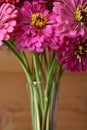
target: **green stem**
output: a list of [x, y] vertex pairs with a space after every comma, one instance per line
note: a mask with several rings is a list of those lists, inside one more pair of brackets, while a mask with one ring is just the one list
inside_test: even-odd
[[29, 70], [30, 72], [30, 67], [26, 56], [25, 52], [21, 52], [21, 56], [23, 59], [26, 65], [26, 66]]
[[37, 53], [34, 53], [33, 56], [34, 65], [35, 69], [36, 79], [38, 85], [39, 95], [40, 105], [42, 113], [43, 115], [43, 98], [41, 85], [41, 81], [39, 73], [39, 67], [37, 57]]
[[51, 55], [49, 53], [48, 58], [48, 71], [51, 66]]
[[44, 130], [46, 126], [45, 123], [46, 125], [46, 121], [47, 111], [48, 101], [48, 97], [45, 89], [44, 96], [44, 108], [43, 115], [42, 126], [42, 130]]
[[42, 59], [40, 63], [39, 57], [37, 57], [37, 61], [39, 66], [39, 70], [41, 73], [41, 77], [43, 78], [44, 84], [46, 80], [45, 75], [43, 69], [43, 67], [41, 63], [42, 63]]
[[56, 105], [56, 101], [58, 90], [59, 85], [60, 84], [56, 83], [56, 81], [53, 81], [52, 88], [51, 96], [50, 100], [51, 108], [51, 118], [50, 122], [51, 130], [54, 130], [54, 114]]
[[[32, 111], [32, 123], [33, 121], [33, 103], [32, 105], [33, 99], [33, 90], [31, 84], [33, 82], [33, 81], [30, 70], [28, 63], [26, 60], [27, 59], [24, 54], [23, 55], [21, 51], [21, 53], [19, 52], [14, 44], [14, 43], [7, 41], [3, 41], [4, 44], [9, 48], [10, 48], [15, 55], [18, 59], [18, 60], [20, 63], [26, 75], [28, 82], [28, 84], [30, 84], [28, 87], [30, 87], [31, 101], [32, 109], [31, 107]], [[23, 57], [22, 58], [22, 56], [23, 56]]]
[[58, 73], [58, 77], [57, 81], [59, 82], [64, 72], [64, 70], [63, 65], [60, 65], [59, 72]]
[[35, 126], [35, 130], [41, 130], [40, 127], [40, 116], [38, 104], [38, 94], [36, 88], [34, 86], [34, 112], [35, 116], [34, 114], [35, 119], [33, 121], [35, 120], [34, 124]]
[[47, 79], [46, 86], [46, 90], [48, 95], [50, 85], [52, 80], [54, 71], [55, 71], [56, 63], [56, 61], [57, 63], [56, 58], [54, 58], [51, 66], [48, 71]]
[[44, 59], [46, 71], [47, 71], [48, 68], [47, 63], [47, 59], [46, 50], [44, 50]]
[[46, 130], [49, 130], [50, 128], [49, 124], [50, 126], [50, 108], [48, 108], [46, 121]]
[[[47, 115], [47, 111], [50, 105], [50, 96], [52, 89], [52, 85], [50, 88], [50, 86], [52, 83], [52, 79], [54, 75], [54, 72], [56, 64], [56, 60], [55, 57], [51, 66], [48, 71], [47, 79], [45, 92], [44, 95], [44, 110], [43, 117], [42, 130], [44, 130], [45, 126], [46, 119]], [[50, 90], [50, 91], [49, 92], [49, 90]]]

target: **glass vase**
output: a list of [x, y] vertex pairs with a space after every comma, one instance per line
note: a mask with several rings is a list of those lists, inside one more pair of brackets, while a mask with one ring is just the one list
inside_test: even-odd
[[[55, 124], [55, 109], [57, 105], [56, 103], [57, 99], [58, 92], [59, 88], [59, 82], [57, 82], [53, 80], [54, 81], [50, 82], [49, 87], [50, 85], [49, 89], [50, 88], [48, 92], [47, 91], [46, 87], [46, 83], [42, 81], [41, 82], [37, 82], [35, 81], [30, 84], [29, 85], [30, 88], [32, 88], [31, 99], [31, 107], [32, 123], [32, 130], [57, 130]], [[42, 94], [42, 99], [41, 101], [41, 96]], [[41, 92], [41, 95], [40, 94]]]

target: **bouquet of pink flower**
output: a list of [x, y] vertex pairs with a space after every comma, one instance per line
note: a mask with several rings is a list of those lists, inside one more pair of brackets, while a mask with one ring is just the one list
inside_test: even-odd
[[[65, 69], [74, 72], [76, 71], [81, 72], [87, 70], [87, 4], [86, 0], [30, 0], [1, 0], [0, 3], [0, 47], [7, 46], [15, 54], [23, 68], [27, 78], [29, 86], [31, 101], [31, 112], [32, 118], [33, 130], [54, 130], [54, 123], [53, 121], [54, 117], [54, 113], [56, 100], [59, 83]], [[27, 49], [28, 54], [31, 53], [32, 59], [32, 66], [30, 66], [30, 62], [27, 57], [26, 52]]]

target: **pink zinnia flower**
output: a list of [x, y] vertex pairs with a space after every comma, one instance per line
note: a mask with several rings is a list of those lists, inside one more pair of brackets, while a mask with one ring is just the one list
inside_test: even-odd
[[7, 2], [13, 4], [17, 3], [21, 0], [0, 0], [0, 5], [2, 3], [6, 3]]
[[6, 2], [13, 3], [11, 4], [17, 3], [21, 0], [6, 0]]
[[0, 47], [2, 44], [2, 40], [6, 40], [10, 39], [10, 34], [13, 32], [14, 28], [16, 25], [17, 10], [15, 10], [15, 6], [8, 3], [4, 3], [0, 8]]
[[54, 9], [53, 7], [54, 12], [58, 14], [57, 19], [59, 26], [59, 33], [60, 35], [64, 35], [71, 32], [69, 31], [72, 30], [76, 30], [78, 34], [78, 32], [80, 32], [87, 35], [87, 0], [60, 0], [60, 2], [54, 2]]
[[[45, 4], [47, 6], [48, 10], [52, 10], [53, 9], [53, 2], [57, 2], [58, 0], [39, 0], [42, 4]], [[37, 0], [38, 1], [38, 0]]]
[[61, 64], [64, 64], [66, 69], [69, 70], [73, 71], [77, 71], [81, 72], [82, 71], [86, 71], [87, 69], [87, 38], [86, 38], [81, 35], [76, 35], [78, 36], [66, 36], [60, 41], [60, 45], [59, 46], [57, 59], [59, 60]]
[[22, 7], [19, 11], [19, 19], [16, 31], [14, 32], [16, 32], [15, 36], [16, 40], [19, 50], [23, 51], [26, 48], [28, 48], [30, 51], [43, 52], [45, 47], [49, 47], [48, 46], [54, 49], [58, 49], [56, 47], [57, 40], [58, 41], [57, 37], [55, 33], [56, 25], [55, 19], [56, 17], [55, 13], [48, 10], [47, 10], [45, 5], [38, 3], [40, 2], [36, 0], [36, 1], [31, 2], [27, 1], [25, 1]]

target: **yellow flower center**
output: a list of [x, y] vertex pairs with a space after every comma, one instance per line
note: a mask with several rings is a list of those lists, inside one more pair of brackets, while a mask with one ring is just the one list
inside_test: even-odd
[[78, 6], [75, 12], [75, 18], [77, 21], [81, 21], [82, 17], [81, 13], [82, 7], [83, 6], [79, 5]]
[[82, 23], [87, 24], [87, 5], [84, 9], [82, 5], [78, 5], [78, 6], [75, 12], [74, 11], [75, 15], [75, 19], [79, 22], [84, 22]]
[[82, 57], [86, 55], [87, 55], [87, 46], [83, 45], [78, 45], [77, 48], [76, 52], [77, 58], [79, 61], [80, 64], [82, 61]]
[[81, 52], [84, 48], [82, 45], [79, 45], [78, 48]]
[[77, 51], [78, 55], [82, 56], [80, 55], [86, 55], [87, 53], [87, 47], [86, 47], [83, 45], [78, 45]]
[[35, 26], [37, 29], [43, 28], [46, 24], [47, 24], [48, 20], [42, 13], [34, 13], [33, 15], [32, 13], [31, 20], [31, 25]]

